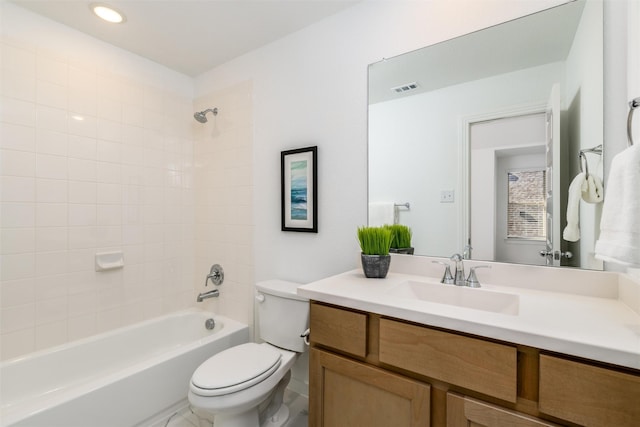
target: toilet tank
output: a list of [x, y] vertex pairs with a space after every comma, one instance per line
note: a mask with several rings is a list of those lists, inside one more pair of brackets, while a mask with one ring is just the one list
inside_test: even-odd
[[306, 346], [301, 336], [309, 326], [309, 300], [296, 294], [297, 287], [301, 284], [280, 280], [269, 280], [256, 283], [256, 300], [260, 337], [265, 341], [278, 347], [297, 352], [306, 351]]

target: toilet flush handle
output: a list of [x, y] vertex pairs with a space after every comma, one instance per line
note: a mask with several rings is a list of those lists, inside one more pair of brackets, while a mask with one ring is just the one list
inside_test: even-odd
[[301, 338], [303, 338], [305, 344], [308, 346], [310, 345], [309, 341], [310, 335], [310, 330], [309, 328], [305, 330], [303, 334], [300, 335]]
[[263, 303], [265, 300], [265, 296], [263, 294], [257, 293], [255, 296], [256, 301], [260, 303]]

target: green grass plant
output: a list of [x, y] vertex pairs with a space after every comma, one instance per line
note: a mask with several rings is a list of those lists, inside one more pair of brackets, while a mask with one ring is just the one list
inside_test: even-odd
[[392, 234], [391, 230], [384, 227], [359, 227], [357, 233], [358, 238], [363, 255], [388, 255], [391, 246]]
[[408, 226], [401, 224], [395, 224], [393, 225], [385, 225], [385, 228], [388, 228], [392, 233], [391, 248], [397, 249], [402, 248], [407, 248], [411, 247], [412, 231]]

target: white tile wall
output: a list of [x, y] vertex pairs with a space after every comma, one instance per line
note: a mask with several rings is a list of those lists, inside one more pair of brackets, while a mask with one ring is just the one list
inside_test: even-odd
[[210, 94], [195, 101], [196, 112], [216, 107], [220, 110], [218, 116], [207, 113], [208, 123], [198, 125], [194, 150], [196, 191], [195, 196], [195, 258], [196, 278], [197, 291], [202, 292], [211, 288], [204, 288], [204, 278], [213, 263], [221, 264], [225, 272], [225, 283], [219, 288], [221, 297], [207, 300], [203, 305], [253, 326], [254, 259], [253, 244], [253, 179], [252, 86], [251, 82], [243, 82], [222, 91]]
[[[193, 104], [190, 93], [174, 93], [162, 86], [148, 84], [143, 70], [135, 79], [99, 69], [90, 58], [78, 57], [5, 38], [0, 45], [2, 57], [0, 95], [0, 310], [1, 358], [5, 359], [189, 306], [194, 305], [195, 235], [194, 143]], [[94, 256], [97, 251], [123, 249], [126, 267], [120, 271], [94, 272]]]

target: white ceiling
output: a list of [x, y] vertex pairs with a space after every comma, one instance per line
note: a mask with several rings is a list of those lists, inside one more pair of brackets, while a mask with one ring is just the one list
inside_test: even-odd
[[[190, 76], [196, 76], [232, 59], [310, 25], [353, 5], [360, 0], [136, 0], [115, 0], [97, 1], [75, 0], [11, 0], [13, 3], [99, 39], [144, 57]], [[98, 2], [112, 6], [125, 14], [127, 21], [123, 24], [109, 24], [95, 17], [88, 6]]]

